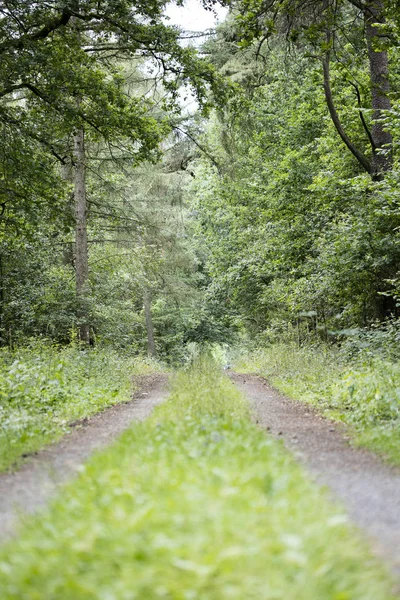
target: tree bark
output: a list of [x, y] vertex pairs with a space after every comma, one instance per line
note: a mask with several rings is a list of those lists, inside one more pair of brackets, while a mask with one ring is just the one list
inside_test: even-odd
[[[70, 266], [75, 267], [74, 242], [66, 242], [64, 248], [63, 247], [62, 264], [65, 266]], [[69, 160], [64, 162], [61, 166], [61, 176], [64, 181], [68, 184], [72, 186], [74, 185], [74, 171], [72, 162]], [[70, 205], [68, 209], [73, 216], [74, 214], [74, 194], [72, 194], [70, 200]]]
[[379, 50], [379, 43], [380, 29], [375, 24], [385, 24], [384, 11], [384, 4], [383, 0], [370, 0], [367, 4], [364, 10], [366, 37], [369, 60], [372, 101], [373, 116], [374, 122], [372, 128], [372, 136], [374, 147], [372, 161], [372, 176], [377, 179], [382, 178], [385, 172], [391, 169], [392, 163], [392, 155], [391, 151], [392, 143], [392, 136], [390, 132], [385, 130], [380, 120], [384, 115], [384, 111], [391, 110], [391, 103], [389, 95], [390, 91], [388, 53], [384, 50]]
[[144, 293], [144, 306], [146, 327], [147, 337], [147, 349], [148, 355], [152, 357], [156, 357], [156, 352], [154, 336], [154, 330], [151, 309], [151, 296], [150, 291], [146, 289]]
[[74, 190], [75, 212], [75, 259], [76, 281], [76, 291], [78, 303], [78, 321], [79, 337], [82, 342], [89, 344], [90, 340], [90, 335], [87, 311], [84, 306], [85, 304], [85, 295], [87, 290], [88, 272], [88, 249], [87, 226], [86, 172], [86, 163], [85, 148], [84, 129], [82, 128], [75, 133], [74, 140], [75, 172]]
[[0, 253], [0, 346], [6, 345], [5, 332], [4, 314], [5, 302], [5, 296], [4, 291], [5, 287], [4, 282], [3, 259], [2, 255]]

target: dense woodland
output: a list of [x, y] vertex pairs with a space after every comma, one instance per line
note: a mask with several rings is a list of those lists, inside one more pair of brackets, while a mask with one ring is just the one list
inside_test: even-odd
[[380, 14], [381, 25], [371, 26], [370, 20], [376, 20], [380, 2], [370, 2], [363, 13], [358, 2], [311, 3], [287, 4], [288, 12], [280, 15], [279, 3], [271, 3], [271, 20], [258, 29], [258, 11], [267, 9], [266, 3], [254, 8], [254, 14], [243, 8], [238, 18], [230, 18], [207, 47], [218, 68], [232, 78], [244, 90], [240, 101], [232, 101], [227, 110], [218, 111], [208, 125], [216, 164], [212, 177], [204, 171], [194, 184], [202, 217], [202, 226], [210, 249], [209, 267], [213, 277], [212, 287], [227, 297], [253, 332], [259, 332], [273, 326], [279, 330], [299, 318], [328, 339], [347, 329], [370, 326], [373, 322], [397, 317], [398, 275], [398, 220], [397, 211], [398, 169], [397, 140], [398, 121], [396, 23]]
[[[75, 337], [86, 343], [111, 345], [166, 358], [177, 354], [187, 341], [230, 341], [237, 332], [257, 334], [271, 328], [282, 334], [290, 326], [316, 330], [320, 338], [335, 338], [340, 332], [397, 317], [399, 247], [398, 180], [399, 83], [398, 78], [398, 14], [392, 1], [293, 2], [236, 2], [224, 23], [197, 49], [185, 35], [162, 18], [164, 3], [94, 2], [7, 3], [2, 7], [1, 32], [2, 77], [1, 102], [2, 154], [1, 159], [0, 333], [2, 346], [14, 346], [38, 335], [65, 345]], [[184, 110], [184, 94], [198, 97], [197, 113]]]
[[193, 251], [186, 240], [187, 210], [183, 204], [184, 171], [188, 153], [185, 128], [180, 128], [180, 91], [186, 84], [198, 98], [199, 106], [207, 102], [206, 94], [218, 84], [214, 68], [198, 56], [192, 47], [181, 47], [179, 29], [165, 25], [161, 16], [165, 3], [96, 2], [46, 3], [15, 2], [3, 5], [1, 26], [2, 80], [1, 102], [2, 152], [1, 205], [1, 340], [3, 345], [21, 344], [30, 337], [40, 336], [65, 344], [75, 337], [85, 344], [107, 343], [139, 352], [143, 349], [147, 321], [150, 353], [155, 353], [151, 323], [154, 319], [159, 352], [164, 356], [182, 330], [180, 311], [191, 312], [187, 289], [195, 278]]
[[[14, 405], [24, 412], [30, 401], [41, 413], [60, 410], [53, 387], [69, 388], [66, 398], [74, 395], [67, 383], [87, 377], [86, 361], [105, 363], [148, 355], [171, 365], [182, 364], [199, 344], [217, 344], [249, 352], [275, 344], [293, 347], [342, 365], [350, 358], [390, 361], [383, 367], [368, 367], [380, 376], [359, 399], [384, 397], [382, 410], [373, 406], [370, 411], [391, 422], [399, 415], [398, 387], [390, 374], [390, 394], [379, 392], [391, 364], [398, 359], [400, 278], [399, 255], [400, 14], [394, 0], [240, 0], [224, 3], [229, 9], [224, 23], [200, 35], [169, 24], [163, 0], [149, 2], [73, 0], [36, 3], [20, 0], [0, 3], [1, 87], [0, 91], [1, 163], [0, 190], [0, 327], [7, 422], [14, 429]], [[296, 381], [311, 359], [305, 357], [302, 369], [288, 375]], [[57, 369], [63, 351], [68, 365]], [[104, 389], [113, 388], [111, 370]], [[48, 360], [54, 367], [53, 376], [47, 376]]]

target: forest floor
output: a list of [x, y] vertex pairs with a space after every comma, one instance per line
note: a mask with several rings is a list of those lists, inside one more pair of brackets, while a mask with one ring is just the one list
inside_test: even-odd
[[71, 424], [72, 431], [59, 442], [53, 444], [29, 457], [16, 473], [0, 473], [0, 540], [9, 537], [25, 514], [31, 514], [47, 503], [57, 490], [58, 486], [72, 477], [93, 452], [108, 445], [134, 422], [146, 419], [157, 405], [167, 398], [167, 376], [159, 374], [154, 374], [135, 377], [135, 384], [138, 388], [131, 401], [117, 404], [89, 418], [86, 418]]
[[272, 435], [282, 438], [286, 446], [300, 460], [319, 482], [329, 487], [335, 497], [339, 499], [352, 519], [370, 538], [374, 552], [389, 561], [395, 574], [400, 577], [400, 469], [383, 463], [377, 456], [366, 450], [352, 447], [344, 425], [332, 421], [322, 416], [310, 405], [288, 399], [270, 386], [265, 379], [256, 375], [241, 375], [232, 373], [231, 378], [250, 401], [256, 421]]

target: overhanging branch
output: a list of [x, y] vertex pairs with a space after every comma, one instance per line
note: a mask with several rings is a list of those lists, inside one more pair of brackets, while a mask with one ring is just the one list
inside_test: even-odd
[[68, 9], [64, 9], [61, 14], [50, 21], [35, 33], [24, 35], [17, 39], [8, 40], [0, 44], [0, 54], [10, 49], [22, 49], [28, 42], [44, 39], [50, 35], [54, 31], [63, 26], [67, 25], [73, 14]]
[[358, 86], [354, 83], [350, 81], [349, 83], [354, 87], [356, 95], [359, 108], [359, 114], [361, 122], [370, 142], [373, 152], [377, 151], [376, 150], [376, 146], [373, 139], [371, 132], [365, 120], [364, 115], [361, 108], [361, 95]]
[[323, 61], [324, 87], [325, 96], [332, 121], [341, 138], [350, 151], [366, 171], [370, 174], [372, 173], [372, 167], [370, 162], [366, 157], [355, 145], [350, 139], [344, 130], [335, 106], [333, 99], [332, 91], [330, 83], [330, 51], [328, 50], [325, 54]]
[[185, 130], [184, 130], [177, 126], [172, 126], [174, 130], [178, 131], [182, 133], [190, 139], [203, 153], [211, 162], [217, 169], [220, 174], [221, 170], [219, 163], [215, 160], [215, 159], [191, 134]]

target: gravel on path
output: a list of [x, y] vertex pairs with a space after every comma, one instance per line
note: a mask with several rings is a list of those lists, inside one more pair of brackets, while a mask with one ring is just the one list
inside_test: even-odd
[[327, 485], [344, 506], [352, 520], [366, 533], [371, 542], [373, 551], [389, 563], [395, 575], [400, 576], [400, 469], [384, 464], [377, 456], [367, 450], [351, 447], [345, 426], [332, 421], [319, 415], [315, 409], [309, 405], [286, 398], [273, 388], [262, 378], [256, 375], [244, 375], [232, 373], [230, 377], [250, 401], [256, 422], [275, 436], [283, 439], [285, 444], [316, 478], [318, 482]]
[[17, 472], [0, 474], [0, 539], [6, 539], [12, 535], [26, 514], [33, 513], [45, 505], [56, 492], [58, 487], [76, 474], [83, 463], [93, 452], [108, 445], [135, 421], [142, 421], [147, 418], [155, 407], [167, 398], [167, 376], [158, 375], [142, 376], [135, 381], [139, 388], [130, 402], [118, 404], [100, 413], [72, 424], [72, 431], [59, 442], [49, 446], [27, 460]]

